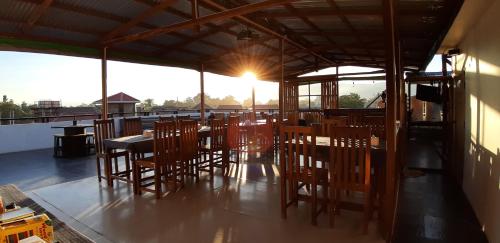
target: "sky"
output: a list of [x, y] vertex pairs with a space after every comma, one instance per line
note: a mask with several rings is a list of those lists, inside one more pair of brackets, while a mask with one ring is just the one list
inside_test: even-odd
[[[16, 103], [26, 102], [32, 104], [40, 100], [60, 100], [64, 106], [75, 106], [83, 104], [89, 104], [101, 98], [101, 83], [100, 60], [96, 59], [44, 54], [0, 51], [0, 95], [6, 95]], [[192, 97], [200, 92], [199, 72], [187, 69], [112, 61], [108, 61], [108, 95], [124, 92], [142, 101], [149, 98], [153, 99], [156, 104], [162, 104], [166, 100], [183, 100], [188, 97]], [[205, 72], [205, 93], [213, 97], [223, 98], [228, 95], [234, 96], [239, 102], [251, 97], [252, 83], [256, 87], [256, 101], [264, 103], [271, 99], [278, 99], [278, 87], [277, 83], [258, 81], [249, 82], [240, 78], [229, 77]], [[385, 89], [385, 81], [376, 81], [350, 82], [340, 82], [339, 89], [340, 95], [352, 92], [358, 93], [363, 97], [370, 98]], [[428, 71], [440, 71], [440, 58], [435, 58], [429, 66]], [[369, 71], [373, 69], [350, 67], [342, 67], [338, 72]], [[335, 68], [330, 68], [311, 73], [310, 75], [330, 74], [335, 73]]]

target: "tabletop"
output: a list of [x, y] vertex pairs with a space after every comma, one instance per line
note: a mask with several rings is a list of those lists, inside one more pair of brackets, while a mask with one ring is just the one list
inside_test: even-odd
[[[135, 135], [133, 136], [129, 136], [104, 140], [104, 144], [107, 149], [123, 149], [135, 152], [151, 152], [153, 148], [153, 136]], [[197, 131], [201, 134], [210, 132], [210, 127], [204, 126]]]
[[69, 124], [71, 125], [65, 125], [53, 126], [50, 128], [86, 128], [93, 127], [93, 125], [91, 124], [79, 124], [75, 125]]

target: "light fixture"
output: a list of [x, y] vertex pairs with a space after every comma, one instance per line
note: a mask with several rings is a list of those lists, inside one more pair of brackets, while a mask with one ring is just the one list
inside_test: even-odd
[[237, 34], [237, 40], [240, 41], [247, 41], [251, 40], [256, 39], [260, 36], [259, 35], [255, 33], [247, 27], [245, 28], [247, 29], [243, 29], [238, 33]]

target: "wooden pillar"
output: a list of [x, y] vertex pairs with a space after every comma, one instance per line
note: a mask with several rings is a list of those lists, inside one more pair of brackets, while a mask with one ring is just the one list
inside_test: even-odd
[[336, 103], [335, 108], [338, 109], [339, 107], [339, 66], [336, 66], [336, 83], [335, 81], [336, 89], [336, 96], [335, 100], [336, 98], [335, 105]]
[[107, 88], [107, 47], [103, 47], [102, 52], [101, 64], [102, 82], [102, 89], [101, 110], [101, 118], [105, 120], [108, 119], [108, 109]]
[[284, 119], [284, 40], [280, 38], [279, 47], [280, 52], [279, 59], [280, 71], [279, 90], [279, 121], [280, 125], [283, 121]]
[[255, 102], [255, 85], [252, 85], [252, 111], [255, 119], [256, 119], [256, 115]]
[[382, 200], [381, 210], [383, 210], [382, 217], [382, 232], [386, 239], [390, 241], [392, 234], [396, 208], [396, 178], [397, 174], [396, 169], [396, 148], [397, 144], [396, 133], [396, 125], [397, 95], [396, 84], [397, 80], [396, 73], [396, 53], [394, 13], [394, 0], [383, 0], [384, 12], [385, 44], [385, 52], [386, 58], [385, 62], [386, 74], [386, 91], [387, 95], [386, 104], [386, 153], [385, 170], [386, 174], [385, 183], [385, 191]]
[[200, 121], [202, 125], [205, 125], [205, 102], [204, 83], [204, 64], [200, 64], [200, 71], [199, 69], [200, 75]]

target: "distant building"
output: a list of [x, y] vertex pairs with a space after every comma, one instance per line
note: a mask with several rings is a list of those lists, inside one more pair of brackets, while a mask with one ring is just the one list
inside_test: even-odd
[[[122, 116], [134, 116], [136, 111], [136, 104], [140, 102], [139, 100], [129, 95], [122, 92], [121, 92], [114, 95], [108, 97], [108, 113], [116, 114], [120, 114]], [[97, 107], [101, 107], [102, 100], [98, 100], [94, 102], [93, 103]]]
[[57, 116], [60, 114], [60, 110], [62, 109], [61, 101], [43, 100], [35, 103], [35, 105], [31, 107], [34, 117], [44, 117]]
[[236, 110], [240, 110], [245, 109], [241, 106], [243, 105], [219, 105], [217, 109], [220, 110], [232, 111]]
[[98, 119], [100, 114], [97, 108], [95, 107], [62, 107], [60, 111], [59, 116], [62, 116], [52, 120], [55, 121], [67, 121], [72, 120], [75, 118], [78, 120], [91, 120]]
[[[199, 103], [191, 108], [194, 110], [200, 110], [201, 108], [201, 103]], [[214, 109], [212, 107], [206, 104], [203, 106], [205, 106], [205, 110], [207, 110]]]
[[278, 110], [279, 108], [280, 107], [276, 104], [256, 104], [255, 107], [256, 110]]

